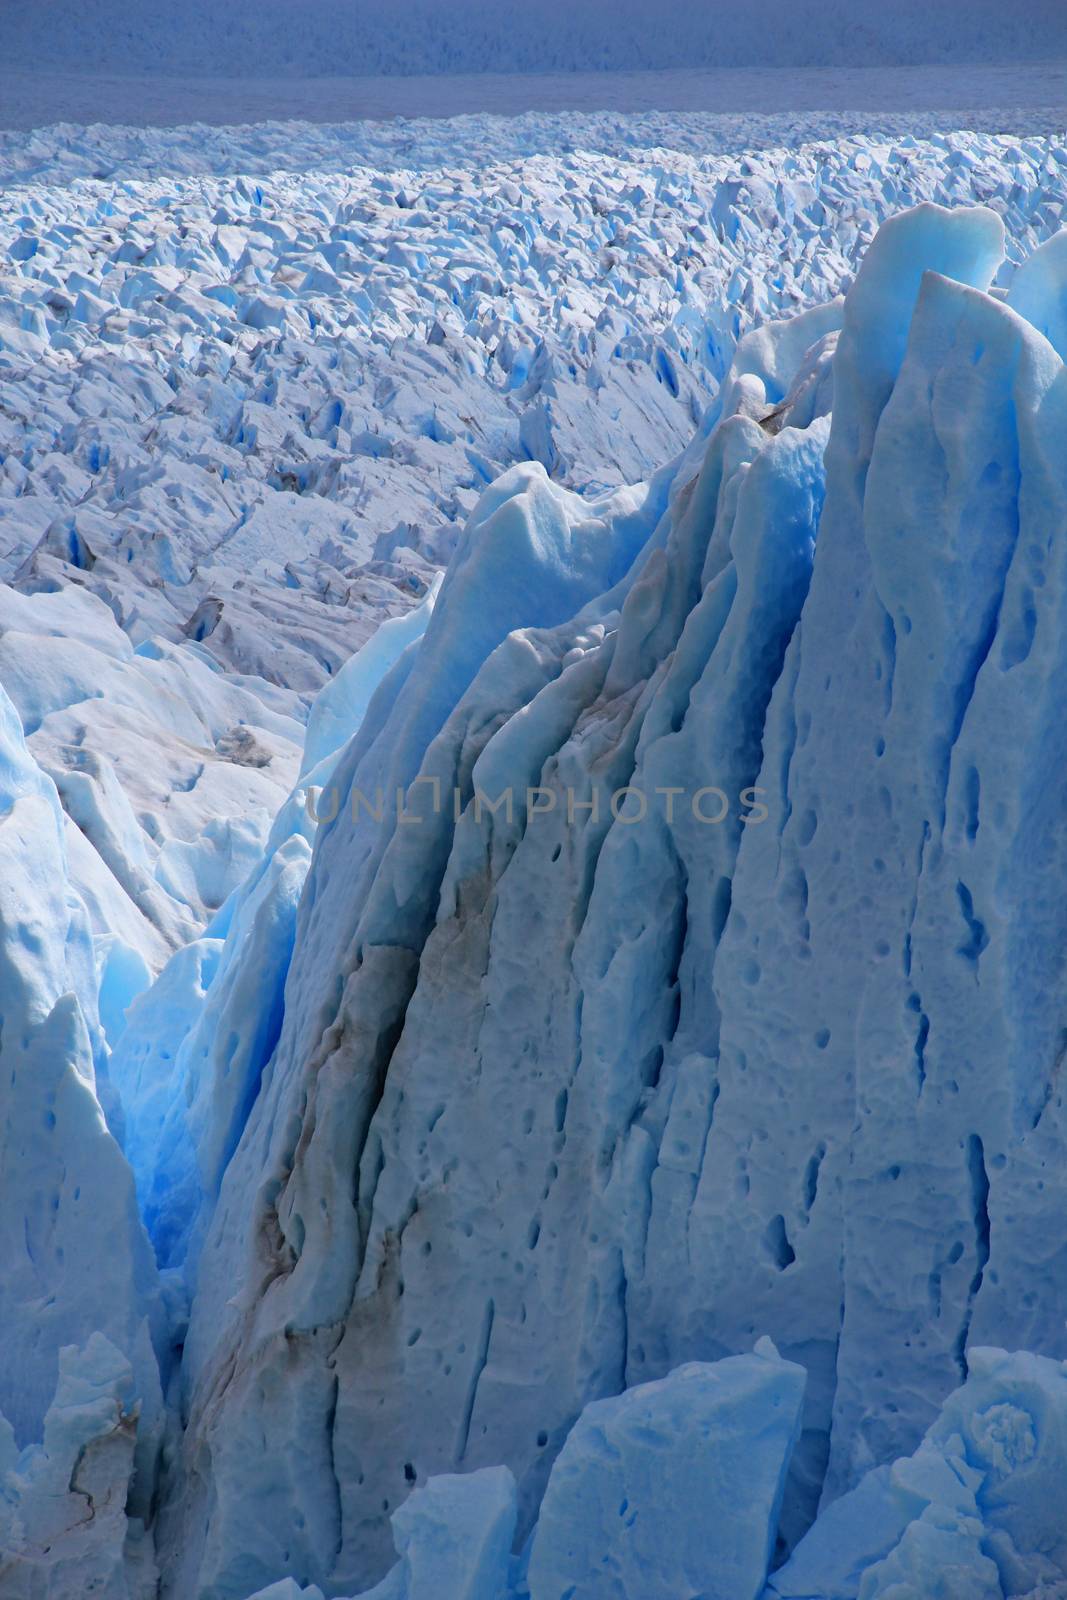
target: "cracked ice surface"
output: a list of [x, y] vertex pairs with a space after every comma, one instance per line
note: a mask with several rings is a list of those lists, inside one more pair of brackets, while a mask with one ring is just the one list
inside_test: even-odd
[[[74, 871], [114, 978], [113, 1032], [142, 978], [219, 909], [263, 845], [269, 818], [289, 790], [309, 700], [384, 618], [404, 612], [447, 558], [483, 487], [514, 460], [539, 459], [557, 481], [586, 492], [645, 477], [686, 442], [749, 325], [830, 298], [845, 286], [881, 218], [916, 199], [983, 198], [1003, 212], [1016, 257], [1056, 228], [1062, 214], [1063, 147], [1033, 137], [933, 135], [927, 140], [868, 136], [742, 156], [640, 151], [641, 144], [724, 141], [722, 120], [593, 117], [278, 130], [52, 130], [4, 137], [8, 185], [0, 202], [0, 563], [25, 600], [0, 606], [6, 684], [72, 819]], [[41, 679], [36, 639], [44, 634], [56, 659]], [[733, 139], [771, 126], [742, 118]], [[595, 154], [565, 148], [587, 136]]]

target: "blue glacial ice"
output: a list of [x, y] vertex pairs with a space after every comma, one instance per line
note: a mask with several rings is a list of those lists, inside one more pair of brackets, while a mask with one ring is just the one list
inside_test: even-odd
[[589, 1404], [573, 1427], [552, 1470], [531, 1548], [528, 1574], [529, 1600], [625, 1600], [636, 1594], [707, 1596], [707, 1600], [759, 1600], [773, 1548], [786, 1472], [799, 1429], [805, 1376], [802, 1368], [779, 1360], [770, 1341], [762, 1341], [753, 1355], [731, 1357], [714, 1364], [687, 1363], [665, 1378]]
[[[761, 1340], [755, 1353], [712, 1364], [688, 1363], [667, 1377], [590, 1404], [578, 1418], [554, 1466], [534, 1534], [518, 1557], [511, 1556], [517, 1513], [516, 1482], [507, 1468], [485, 1468], [466, 1474], [431, 1477], [392, 1514], [393, 1535], [400, 1560], [363, 1600], [599, 1600], [625, 1600], [631, 1596], [701, 1596], [705, 1600], [760, 1600], [786, 1474], [798, 1430], [805, 1379], [803, 1369], [780, 1360], [769, 1340]], [[255, 1600], [285, 1600], [270, 1586]], [[312, 1600], [321, 1593], [316, 1586], [303, 1593]]]
[[[1059, 235], [1013, 271], [1002, 217], [987, 207], [922, 205], [883, 223], [842, 297], [735, 328], [720, 389], [684, 450], [636, 488], [576, 491], [543, 460], [512, 465], [485, 487], [421, 605], [407, 604], [321, 688], [321, 658], [297, 694], [251, 683], [245, 617], [182, 644], [148, 627], [137, 645], [101, 618], [115, 550], [76, 599], [58, 581], [90, 523], [30, 562], [33, 592], [5, 591], [3, 738], [3, 988], [0, 1528], [13, 1599], [75, 1600], [89, 1561], [110, 1600], [167, 1600], [341, 1600], [894, 1600], [1055, 1595], [1067, 1586], [1064, 970], [1067, 384], [1061, 355], [1067, 260]], [[179, 819], [217, 784], [228, 843], [144, 824], [157, 729], [214, 758], [173, 794]], [[89, 669], [73, 647], [33, 651], [59, 614], [104, 641]], [[129, 1516], [79, 1521], [69, 1501], [91, 1478]], [[114, 716], [122, 772], [90, 750]], [[251, 540], [281, 539], [269, 502]]]
[[[1041, 1357], [976, 1347], [967, 1381], [949, 1396], [914, 1453], [870, 1470], [853, 1489], [829, 1506], [765, 1586], [784, 1479], [799, 1427], [805, 1372], [779, 1358], [769, 1340], [760, 1340], [754, 1355], [684, 1365], [666, 1377], [586, 1406], [556, 1460], [533, 1534], [518, 1557], [509, 1557], [516, 1510], [514, 1478], [503, 1468], [432, 1478], [392, 1515], [399, 1560], [380, 1584], [357, 1600], [666, 1600], [969, 1600], [1057, 1600], [1067, 1591], [1067, 1533], [1063, 1513], [1067, 1450], [1067, 1366]], [[322, 1590], [289, 1579], [258, 1592], [253, 1600], [320, 1600]]]
[[[3, 1002], [3, 1074], [0, 1083], [0, 1260], [0, 1324], [4, 1332], [0, 1367], [0, 1574], [14, 1565], [7, 1591], [15, 1596], [75, 1594], [78, 1575], [99, 1577], [102, 1593], [123, 1594], [127, 1516], [141, 1523], [151, 1512], [164, 1419], [161, 1376], [168, 1355], [164, 1308], [151, 1247], [138, 1212], [133, 1177], [102, 1107], [119, 1110], [106, 1078], [107, 1054], [98, 1016], [94, 954], [89, 918], [68, 877], [62, 812], [54, 784], [30, 757], [13, 703], [0, 688], [0, 986]], [[85, 1493], [98, 1486], [107, 1490], [110, 1514], [83, 1539], [72, 1529], [85, 1518]], [[84, 1362], [74, 1348], [87, 1340]], [[101, 1440], [98, 1460], [91, 1442]]]
[[967, 1381], [948, 1398], [914, 1454], [872, 1469], [855, 1488], [830, 1505], [768, 1585], [765, 1600], [961, 1600], [1000, 1600], [1000, 1596], [1057, 1597], [1067, 1592], [1067, 1524], [1064, 1513], [1067, 1472], [1067, 1365], [1034, 1355], [978, 1347], [971, 1350]]

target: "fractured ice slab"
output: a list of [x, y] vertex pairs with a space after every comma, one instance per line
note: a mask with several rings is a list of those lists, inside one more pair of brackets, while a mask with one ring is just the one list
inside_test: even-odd
[[505, 1600], [508, 1589], [510, 1560], [517, 1511], [514, 1478], [506, 1468], [488, 1468], [472, 1474], [435, 1477], [414, 1492], [392, 1516], [393, 1535], [402, 1561], [389, 1578], [398, 1600]]
[[805, 1375], [801, 1368], [781, 1361], [767, 1340], [751, 1355], [680, 1367], [665, 1378], [588, 1405], [578, 1419], [552, 1469], [532, 1546], [528, 1581], [531, 1600], [675, 1600], [686, 1594], [704, 1600], [758, 1600], [774, 1545], [786, 1472], [798, 1434]]
[[139, 1521], [127, 1520], [127, 1508], [134, 1469], [139, 1407], [131, 1398], [134, 1385], [131, 1365], [104, 1335], [95, 1332], [82, 1350], [70, 1345], [59, 1351], [57, 1388], [43, 1422], [43, 1440], [18, 1451], [9, 1421], [0, 1413], [0, 1585], [6, 1600], [70, 1600], [75, 1594], [99, 1596], [101, 1600], [148, 1600], [156, 1591], [157, 1576], [150, 1544]]
[[1000, 1600], [1000, 1596], [1061, 1595], [1067, 1586], [1067, 1367], [1039, 1356], [979, 1348], [971, 1351], [969, 1379], [949, 1397], [915, 1454], [871, 1471], [858, 1486], [826, 1509], [785, 1566], [770, 1579], [765, 1600], [956, 1600]]

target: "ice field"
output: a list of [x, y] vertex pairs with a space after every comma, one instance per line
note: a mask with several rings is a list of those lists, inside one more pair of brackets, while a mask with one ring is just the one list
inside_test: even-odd
[[1067, 691], [1067, 161], [1062, 112], [871, 114], [796, 110], [771, 115], [604, 111], [332, 125], [48, 128], [0, 133], [0, 1554], [1, 1600], [1047, 1600], [1067, 1595], [1067, 1189], [1064, 695]]

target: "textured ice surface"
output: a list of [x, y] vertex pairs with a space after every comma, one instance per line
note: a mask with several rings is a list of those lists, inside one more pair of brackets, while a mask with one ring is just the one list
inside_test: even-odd
[[[51, 1506], [49, 1600], [81, 1600], [73, 1574], [89, 1549], [120, 1600], [151, 1578], [135, 1523], [152, 1511], [166, 1600], [238, 1600], [281, 1579], [327, 1594], [417, 1600], [447, 1559], [469, 1594], [643, 1569], [673, 1588], [695, 1528], [609, 1538], [602, 1462], [555, 1492], [609, 1412], [620, 1426], [692, 1362], [807, 1373], [800, 1431], [776, 1515], [792, 1422], [753, 1406], [749, 1535], [723, 1556], [745, 1596], [762, 1584], [769, 1540], [820, 1600], [847, 1554], [842, 1600], [916, 1593], [933, 1567], [965, 1594], [1036, 1595], [1064, 1582], [1060, 1369], [1067, 1291], [1063, 1265], [1063, 748], [1067, 389], [1063, 365], [1062, 144], [964, 135], [908, 143], [867, 139], [742, 158], [521, 153], [514, 160], [238, 176], [226, 171], [14, 184], [3, 192], [1, 677], [3, 682], [0, 1154], [0, 1372], [2, 1505]], [[123, 1420], [98, 1469], [134, 1521], [76, 1532], [66, 1488], [22, 1453], [48, 1447], [57, 1377], [91, 1387], [93, 1416]], [[10, 1578], [35, 1594], [31, 1549], [17, 1517], [3, 1526]], [[171, 161], [212, 166], [189, 134], [159, 143]], [[745, 1355], [766, 1331], [788, 1365]], [[721, 1454], [703, 1481], [725, 1494]], [[909, 199], [943, 199], [885, 223]]]
[[136, 648], [102, 601], [74, 584], [25, 594], [0, 586], [0, 677], [21, 718], [34, 757], [54, 781], [64, 808], [71, 875], [90, 910], [94, 934], [110, 948], [116, 942], [152, 969], [196, 933], [244, 877], [260, 852], [272, 818], [294, 778], [303, 739], [302, 714], [290, 698], [277, 707], [232, 675], [224, 678], [204, 652], [152, 638]]
[[[515, 1512], [514, 1481], [503, 1468], [429, 1479], [392, 1517], [401, 1560], [363, 1600], [672, 1600], [879, 1600], [1059, 1600], [1067, 1590], [1067, 1539], [1063, 1516], [1067, 1461], [1067, 1368], [1038, 1356], [975, 1348], [968, 1380], [948, 1398], [915, 1453], [870, 1471], [857, 1487], [830, 1506], [764, 1588], [783, 1479], [796, 1434], [805, 1374], [779, 1359], [769, 1341], [759, 1341], [756, 1355], [678, 1368], [668, 1377], [585, 1407], [553, 1468], [537, 1525], [522, 1557], [508, 1561]], [[322, 1590], [287, 1580], [258, 1592], [251, 1600], [319, 1600]]]
[[639, 1594], [651, 1600], [693, 1593], [709, 1600], [756, 1600], [762, 1590], [775, 1538], [785, 1476], [798, 1432], [805, 1376], [801, 1368], [779, 1361], [772, 1345], [754, 1355], [733, 1357], [713, 1365], [688, 1364], [663, 1379], [588, 1405], [568, 1437], [550, 1476], [531, 1550], [528, 1580], [531, 1600], [626, 1600]]
[[[272, 150], [272, 167], [317, 166], [341, 143], [353, 153], [347, 165], [391, 149], [403, 152], [404, 165], [421, 164], [426, 149], [469, 157], [471, 144], [483, 145], [491, 162], [513, 152], [566, 148], [612, 151], [635, 146], [687, 149], [700, 153], [782, 146], [873, 131], [905, 137], [959, 129], [1037, 134], [1062, 132], [1067, 47], [1030, 62], [988, 53], [982, 62], [887, 67], [870, 63], [833, 67], [724, 67], [520, 73], [475, 72], [384, 77], [341, 72], [335, 59], [327, 76], [165, 76], [153, 72], [20, 69], [0, 59], [0, 150], [11, 174], [26, 156], [35, 164], [58, 159], [64, 171], [96, 175], [115, 169], [118, 147], [138, 167], [149, 142], [162, 170], [178, 145], [183, 169], [218, 158], [221, 150], [253, 152], [257, 167]], [[10, 146], [4, 130], [35, 130], [34, 139]], [[180, 131], [198, 123], [196, 151]], [[104, 98], [109, 108], [109, 125], [94, 121]]]
[[[792, 150], [725, 158], [641, 149], [657, 139], [686, 143], [723, 135], [654, 118], [595, 118], [245, 131], [241, 134], [61, 129], [6, 138], [0, 248], [7, 263], [0, 286], [0, 543], [4, 572], [19, 592], [0, 601], [0, 669], [39, 759], [55, 780], [69, 820], [71, 873], [90, 910], [106, 981], [105, 1022], [116, 1040], [129, 1002], [174, 948], [199, 933], [258, 858], [271, 817], [290, 788], [310, 699], [385, 617], [402, 613], [427, 589], [487, 482], [510, 463], [534, 455], [556, 481], [585, 493], [645, 477], [686, 443], [746, 328], [832, 298], [848, 281], [879, 220], [910, 200], [985, 197], [1004, 214], [1013, 258], [1043, 241], [1062, 219], [1063, 151], [1060, 143], [1003, 136], [859, 137]], [[571, 149], [587, 136], [597, 155]]]
[[157, 1577], [149, 1541], [140, 1520], [127, 1519], [137, 1436], [142, 1419], [139, 1402], [132, 1399], [133, 1377], [128, 1361], [99, 1331], [80, 1352], [75, 1345], [60, 1349], [56, 1392], [44, 1418], [42, 1440], [19, 1451], [8, 1419], [0, 1412], [0, 1580], [6, 1600], [66, 1600], [75, 1594], [101, 1596], [106, 1600], [146, 1600], [156, 1592]]
[[[805, 1377], [802, 1369], [781, 1361], [765, 1339], [753, 1355], [679, 1368], [666, 1378], [589, 1405], [577, 1420], [553, 1469], [534, 1536], [520, 1559], [510, 1557], [517, 1512], [514, 1478], [505, 1468], [433, 1477], [392, 1514], [393, 1536], [401, 1559], [363, 1600], [612, 1600], [674, 1600], [686, 1594], [705, 1600], [757, 1600], [763, 1590], [786, 1472], [798, 1429]], [[268, 1586], [253, 1600], [291, 1600]]]
[[949, 1397], [914, 1455], [872, 1470], [856, 1488], [829, 1507], [768, 1586], [765, 1600], [923, 1600], [927, 1597], [1061, 1596], [1067, 1588], [1067, 1367], [1033, 1355], [980, 1348], [971, 1350], [968, 1381]]
[[[106, 1050], [99, 1024], [93, 949], [88, 916], [68, 877], [62, 813], [54, 786], [28, 753], [14, 706], [0, 689], [0, 980], [3, 1068], [0, 1078], [0, 1314], [4, 1350], [0, 1368], [0, 1581], [13, 1600], [64, 1600], [91, 1578], [107, 1596], [125, 1597], [126, 1514], [143, 1519], [151, 1507], [163, 1418], [159, 1358], [167, 1355], [164, 1316], [152, 1253], [138, 1213], [132, 1176], [101, 1107], [118, 1110], [106, 1080]], [[90, 1531], [82, 1531], [96, 1496], [101, 1504]], [[84, 1361], [76, 1360], [74, 1345], [88, 1339]]]
[[[817, 1511], [874, 1466], [913, 1449], [947, 1393], [967, 1375], [974, 1339], [1059, 1351], [1066, 1290], [1057, 1263], [1061, 1141], [1058, 899], [1046, 893], [1056, 871], [1061, 687], [1064, 367], [1042, 335], [986, 289], [999, 270], [1004, 231], [992, 210], [922, 208], [883, 228], [845, 302], [750, 336], [698, 441], [644, 490], [593, 505], [518, 467], [487, 491], [453, 561], [422, 641], [390, 670], [333, 778], [345, 802], [319, 829], [297, 926], [275, 1059], [226, 1174], [202, 1252], [183, 1369], [189, 1395], [183, 1494], [164, 1542], [178, 1588], [192, 1584], [187, 1527], [207, 1525], [198, 1581], [226, 1595], [289, 1562], [298, 1577], [354, 1589], [387, 1560], [384, 1515], [422, 1475], [507, 1463], [520, 1483], [520, 1538], [533, 1523], [553, 1458], [584, 1405], [692, 1361], [743, 1351], [764, 1328], [809, 1375], [804, 1417], [779, 1529], [788, 1549]], [[333, 1495], [313, 1491], [284, 1458], [296, 1419]], [[400, 789], [414, 824], [346, 802]], [[623, 785], [649, 801], [640, 826], [608, 806]], [[271, 1441], [248, 1485], [251, 1440]]]
[[[768, 148], [792, 151], [809, 143], [835, 145], [856, 135], [890, 144], [969, 132], [1010, 136], [1008, 142], [1063, 136], [1063, 67], [1045, 63], [978, 78], [963, 113], [938, 100], [931, 84], [919, 103], [901, 111], [899, 85], [879, 75], [884, 97], [876, 110], [866, 81], [852, 81], [852, 106], [868, 101], [868, 110], [845, 109], [851, 101], [816, 81], [808, 109], [767, 111], [765, 93], [744, 109], [712, 113], [664, 99], [657, 105], [600, 110], [576, 109], [580, 91], [558, 111], [517, 110], [505, 101], [503, 116], [483, 110], [487, 76], [479, 74], [477, 108], [443, 118], [423, 113], [414, 99], [407, 115], [388, 105], [389, 120], [374, 120], [374, 113], [323, 115], [322, 86], [301, 85], [301, 94], [318, 94], [314, 106], [278, 114], [276, 108], [260, 106], [255, 115], [240, 116], [241, 86], [231, 83], [219, 112], [190, 127], [197, 115], [130, 118], [131, 125], [55, 120], [55, 103], [45, 105], [30, 123], [0, 126], [0, 188], [27, 183], [63, 184], [77, 178], [133, 180], [196, 174], [271, 173], [278, 171], [349, 172], [362, 166], [389, 172], [492, 165], [538, 155], [551, 157], [582, 151], [624, 160], [638, 152], [663, 149], [700, 157], [732, 154], [736, 159]], [[47, 86], [48, 76], [4, 75], [0, 67], [0, 85]], [[406, 79], [386, 86], [387, 93], [426, 89], [425, 80]], [[154, 90], [165, 93], [166, 80], [154, 79]], [[448, 79], [439, 79], [436, 92], [447, 92]], [[607, 86], [619, 80], [614, 74], [598, 80]], [[1031, 101], [1023, 85], [1037, 92]]]
[[491, 1600], [504, 1600], [508, 1587], [510, 1559], [516, 1519], [515, 1481], [507, 1468], [488, 1468], [474, 1474], [437, 1477], [413, 1493], [393, 1515], [392, 1526], [400, 1562], [386, 1581], [398, 1600]]

